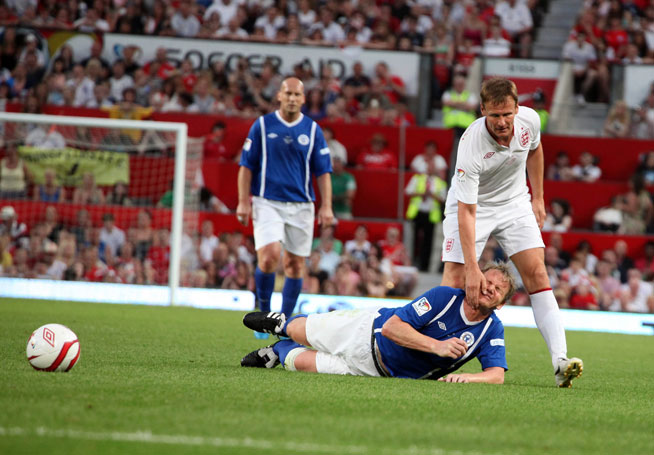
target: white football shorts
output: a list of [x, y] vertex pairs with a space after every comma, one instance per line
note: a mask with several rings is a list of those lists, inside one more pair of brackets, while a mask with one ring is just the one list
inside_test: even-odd
[[[544, 243], [529, 198], [499, 206], [477, 206], [475, 231], [476, 237], [475, 246], [477, 259], [479, 259], [489, 237], [492, 234], [509, 257], [524, 250], [535, 248], [544, 248]], [[456, 212], [446, 215], [443, 224], [444, 237], [442, 251], [442, 261], [447, 262], [464, 263], [464, 259], [459, 234], [458, 217]]]
[[271, 243], [281, 241], [286, 250], [298, 256], [306, 257], [310, 256], [314, 228], [315, 210], [313, 202], [283, 202], [271, 200], [260, 197], [252, 197], [252, 216], [254, 231], [255, 250]]
[[371, 338], [373, 321], [378, 315], [377, 310], [365, 309], [357, 310], [340, 310], [318, 314], [311, 314], [307, 317], [306, 326], [307, 341], [318, 351], [316, 358], [316, 369], [320, 373], [366, 376], [379, 376], [374, 363], [372, 355]]

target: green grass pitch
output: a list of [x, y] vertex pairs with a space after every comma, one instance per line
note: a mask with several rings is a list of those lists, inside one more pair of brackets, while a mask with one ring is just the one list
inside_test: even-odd
[[[5, 454], [254, 454], [395, 454], [420, 455], [563, 454], [654, 454], [654, 337], [577, 332], [568, 332], [569, 352], [585, 360], [585, 372], [572, 389], [555, 389], [547, 350], [537, 330], [508, 328], [506, 334], [509, 368], [505, 385], [444, 384], [439, 382], [321, 375], [241, 368], [238, 361], [244, 354], [264, 344], [240, 324], [243, 313], [197, 309], [9, 300], [0, 300], [0, 453]], [[50, 321], [67, 325], [77, 333], [81, 344], [81, 359], [70, 373], [47, 373], [34, 371], [25, 359], [26, 341], [33, 330]], [[478, 371], [479, 363], [473, 359], [465, 370]]]

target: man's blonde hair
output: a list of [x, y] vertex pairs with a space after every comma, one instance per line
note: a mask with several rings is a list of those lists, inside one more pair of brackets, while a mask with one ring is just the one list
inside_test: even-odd
[[507, 263], [503, 262], [492, 262], [485, 265], [482, 269], [482, 274], [490, 270], [496, 270], [500, 272], [503, 276], [508, 285], [508, 290], [501, 303], [503, 304], [510, 300], [515, 293], [517, 288], [516, 281]]

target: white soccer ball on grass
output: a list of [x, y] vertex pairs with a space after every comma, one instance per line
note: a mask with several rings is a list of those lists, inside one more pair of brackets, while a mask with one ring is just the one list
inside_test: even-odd
[[75, 333], [67, 327], [60, 324], [51, 323], [40, 327], [33, 332], [28, 341], [26, 351], [27, 358], [32, 367], [37, 370], [44, 371], [60, 371], [67, 372], [73, 367], [80, 357], [80, 345], [77, 337]]

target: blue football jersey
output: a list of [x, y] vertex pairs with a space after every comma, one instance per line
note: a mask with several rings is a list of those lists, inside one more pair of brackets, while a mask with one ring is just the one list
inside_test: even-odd
[[243, 147], [240, 164], [250, 169], [253, 173], [251, 188], [252, 195], [283, 202], [310, 202], [316, 200], [311, 179], [312, 174], [317, 177], [332, 171], [329, 150], [321, 129], [315, 121], [301, 114], [295, 122], [289, 123], [282, 118], [278, 111], [259, 117], [252, 126]]
[[[494, 367], [508, 369], [505, 355], [504, 336], [504, 327], [494, 312], [485, 320], [474, 322], [467, 320], [463, 310], [464, 290], [441, 286], [432, 289], [405, 306], [397, 308], [382, 308], [374, 322], [375, 337], [384, 363], [392, 376], [419, 379], [436, 379], [457, 369], [472, 358], [477, 357], [483, 369]], [[454, 337], [462, 339], [468, 346], [467, 352], [458, 359], [445, 358], [432, 354], [400, 346], [382, 335], [381, 328], [394, 314], [421, 333], [441, 341]]]

